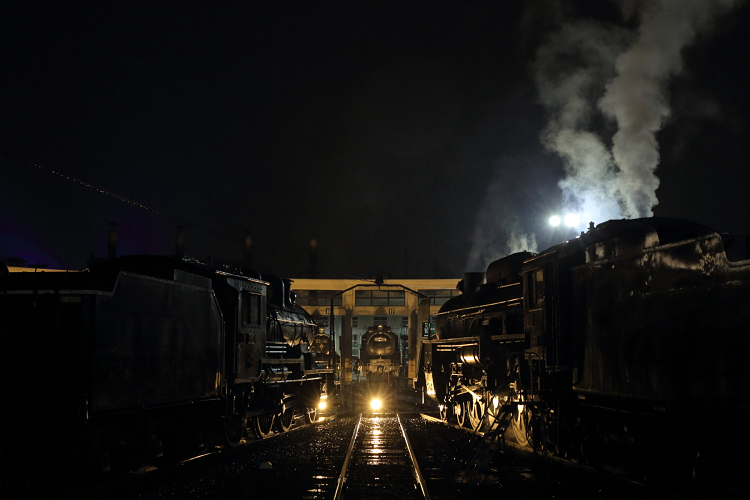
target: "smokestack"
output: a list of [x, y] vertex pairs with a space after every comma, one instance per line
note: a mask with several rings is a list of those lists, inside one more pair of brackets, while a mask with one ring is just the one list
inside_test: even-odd
[[185, 231], [185, 226], [179, 224], [176, 229], [177, 229], [176, 240], [176, 248], [175, 255], [178, 257], [183, 257], [184, 255], [185, 240], [186, 236]]
[[108, 238], [108, 247], [107, 258], [112, 259], [116, 258], [117, 254], [118, 232], [118, 228], [119, 224], [115, 222], [110, 222], [108, 225], [109, 229]]
[[318, 272], [318, 266], [317, 235], [313, 232], [310, 237], [310, 247], [309, 264], [310, 262], [309, 270], [310, 278], [314, 279], [317, 278]]
[[243, 266], [248, 269], [252, 269], [252, 239], [250, 230], [246, 230], [244, 245]]
[[483, 272], [465, 272], [464, 275], [464, 279], [459, 284], [459, 288], [462, 294], [469, 296], [474, 294], [475, 292], [479, 290], [480, 286], [486, 282], [486, 274]]

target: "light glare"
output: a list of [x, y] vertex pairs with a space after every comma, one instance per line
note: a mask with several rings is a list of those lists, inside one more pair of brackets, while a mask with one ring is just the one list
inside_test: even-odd
[[380, 400], [378, 399], [373, 399], [371, 402], [371, 407], [373, 410], [377, 410], [380, 409], [382, 404]]
[[573, 227], [577, 226], [579, 219], [578, 215], [574, 214], [567, 214], [564, 219], [566, 226]]
[[551, 226], [556, 227], [560, 225], [561, 221], [560, 217], [555, 215], [555, 216], [550, 217], [549, 222], [549, 223]]

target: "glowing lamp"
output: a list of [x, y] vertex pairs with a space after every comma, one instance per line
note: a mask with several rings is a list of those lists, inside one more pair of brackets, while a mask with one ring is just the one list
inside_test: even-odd
[[378, 399], [373, 399], [371, 402], [371, 407], [373, 410], [377, 410], [381, 408], [382, 404], [380, 400]]
[[550, 217], [549, 222], [549, 223], [551, 226], [556, 227], [560, 225], [561, 221], [560, 217], [555, 215], [555, 216]]

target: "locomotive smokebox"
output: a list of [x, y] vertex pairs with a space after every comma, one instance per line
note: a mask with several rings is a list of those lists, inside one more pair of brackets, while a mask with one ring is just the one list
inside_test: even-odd
[[458, 284], [458, 288], [463, 294], [468, 296], [472, 295], [478, 291], [479, 287], [486, 282], [486, 276], [484, 272], [468, 272], [464, 274], [464, 279]]

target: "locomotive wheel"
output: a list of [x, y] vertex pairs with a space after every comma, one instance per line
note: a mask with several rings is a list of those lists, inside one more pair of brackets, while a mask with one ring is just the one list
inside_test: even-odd
[[305, 422], [309, 424], [313, 423], [317, 421], [317, 407], [315, 406], [311, 406], [306, 409], [305, 420]]
[[239, 446], [241, 440], [244, 436], [248, 419], [243, 415], [227, 415], [224, 419], [224, 441], [226, 445], [233, 448]]
[[467, 404], [470, 406], [469, 416], [469, 424], [472, 429], [476, 431], [480, 430], [481, 425], [482, 426], [485, 408], [484, 403], [478, 400], [473, 400]]
[[256, 434], [259, 439], [263, 439], [269, 437], [272, 433], [274, 418], [274, 414], [269, 414], [267, 415], [263, 415], [253, 418], [253, 428]]
[[448, 413], [448, 407], [445, 405], [439, 405], [438, 410], [439, 408], [439, 415], [441, 420], [443, 421], [447, 421]]
[[454, 406], [454, 412], [456, 415], [457, 422], [459, 426], [463, 427], [466, 420], [467, 406], [466, 402], [460, 402]]
[[292, 427], [294, 420], [294, 412], [292, 408], [289, 408], [275, 418], [276, 428], [281, 432], [286, 432]]
[[510, 427], [517, 443], [522, 446], [531, 446], [529, 439], [530, 436], [528, 427], [529, 413], [525, 406], [517, 415], [513, 417]]

